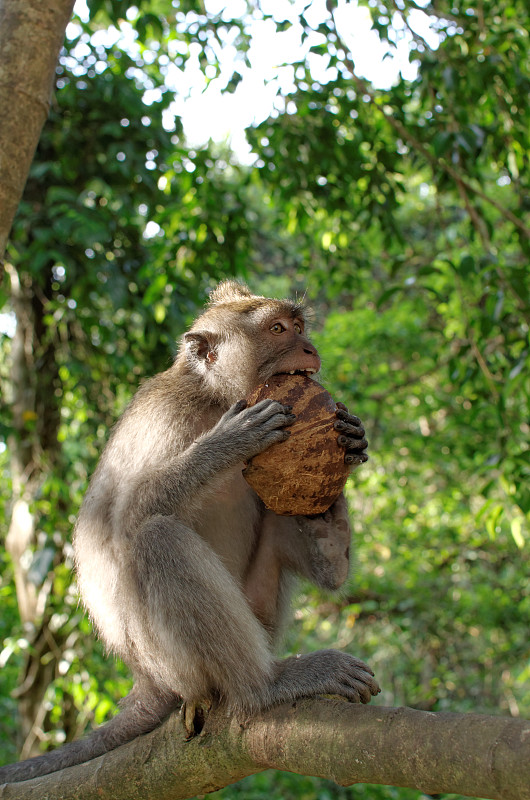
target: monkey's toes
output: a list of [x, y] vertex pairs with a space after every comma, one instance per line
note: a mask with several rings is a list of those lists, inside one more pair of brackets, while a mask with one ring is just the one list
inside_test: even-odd
[[352, 684], [359, 694], [359, 699], [361, 703], [366, 704], [370, 702], [371, 698], [379, 693], [380, 688], [375, 680], [371, 679], [368, 683], [363, 680], [356, 680], [352, 681]]
[[355, 664], [350, 674], [350, 681], [351, 685], [358, 693], [360, 702], [365, 703], [370, 702], [372, 696], [375, 696], [380, 693], [381, 689], [370, 667], [366, 664], [358, 659], [354, 659]]
[[185, 731], [187, 741], [200, 734], [204, 726], [207, 717], [212, 705], [211, 700], [203, 700], [195, 702], [183, 702], [180, 713]]

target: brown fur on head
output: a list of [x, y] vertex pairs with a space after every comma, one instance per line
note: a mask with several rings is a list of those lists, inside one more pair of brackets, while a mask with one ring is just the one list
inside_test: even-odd
[[244, 298], [249, 298], [254, 297], [247, 286], [237, 281], [231, 280], [227, 280], [222, 282], [210, 293], [209, 298], [208, 305], [212, 306], [216, 304], [238, 301]]
[[227, 280], [220, 283], [210, 294], [205, 314], [201, 315], [195, 324], [207, 315], [209, 309], [214, 310], [220, 306], [227, 310], [232, 310], [244, 314], [248, 314], [261, 308], [277, 308], [278, 312], [286, 311], [294, 317], [299, 317], [305, 321], [306, 308], [301, 304], [286, 299], [279, 300], [253, 294], [247, 286], [237, 281]]

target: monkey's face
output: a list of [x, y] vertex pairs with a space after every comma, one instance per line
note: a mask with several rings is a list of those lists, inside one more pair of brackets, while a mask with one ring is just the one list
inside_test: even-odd
[[305, 320], [300, 307], [286, 301], [253, 298], [242, 303], [218, 304], [198, 319], [192, 329], [184, 338], [186, 357], [194, 373], [201, 378], [216, 402], [229, 405], [245, 397], [259, 384], [275, 374], [288, 373], [300, 373], [312, 375], [319, 371], [321, 363], [317, 350], [306, 335]]
[[295, 315], [285, 313], [269, 316], [263, 325], [261, 335], [258, 341], [258, 360], [257, 378], [260, 383], [275, 374], [286, 373], [290, 374], [299, 373], [313, 375], [320, 370], [321, 362], [318, 352], [305, 333], [305, 321], [300, 314]]

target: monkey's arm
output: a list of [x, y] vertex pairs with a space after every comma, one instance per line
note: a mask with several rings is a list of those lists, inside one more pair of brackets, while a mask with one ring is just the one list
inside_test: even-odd
[[245, 594], [255, 614], [269, 631], [274, 631], [281, 611], [278, 603], [285, 571], [305, 577], [324, 589], [337, 589], [348, 576], [351, 531], [349, 523], [346, 499], [342, 494], [327, 512], [312, 517], [296, 516], [280, 516], [270, 511], [265, 512], [258, 547], [245, 580]]
[[321, 588], [334, 590], [340, 587], [348, 576], [351, 534], [346, 498], [342, 493], [332, 506], [325, 513], [312, 516], [280, 517], [276, 519], [276, 541], [282, 563], [290, 570], [310, 580]]
[[[305, 547], [298, 547], [298, 537], [292, 527], [288, 535], [284, 535], [282, 541], [282, 551], [286, 556], [291, 569], [313, 581], [317, 585], [326, 589], [337, 589], [346, 579], [348, 574], [351, 534], [347, 504], [343, 493], [324, 514], [294, 518], [298, 533], [302, 535]], [[357, 416], [350, 414], [344, 404], [338, 402], [334, 427], [339, 433], [337, 440], [339, 446], [345, 448], [344, 460], [352, 470], [369, 459], [366, 450], [368, 446], [362, 422]], [[288, 523], [283, 523], [284, 530]]]
[[[178, 515], [184, 505], [192, 509], [196, 501], [202, 505], [204, 487], [214, 488], [217, 480], [223, 480], [224, 472], [241, 462], [246, 461], [275, 443], [284, 441], [290, 434], [284, 429], [296, 419], [290, 412], [290, 408], [272, 400], [265, 400], [247, 409], [244, 400], [234, 404], [211, 429], [199, 436], [191, 445], [181, 452], [167, 453], [146, 468], [139, 469], [137, 479], [130, 482], [127, 493], [121, 498], [124, 518], [135, 527], [145, 519], [157, 515]], [[146, 428], [146, 436], [156, 441], [162, 437], [160, 431], [153, 432]], [[126, 427], [119, 433], [127, 437]]]
[[[254, 613], [268, 631], [273, 642], [276, 638], [281, 621], [286, 571], [292, 571], [303, 575], [324, 588], [336, 588], [345, 580], [348, 570], [350, 530], [345, 499], [342, 495], [326, 513], [313, 518], [303, 517], [280, 517], [270, 512], [266, 513], [257, 551], [244, 585], [244, 592]], [[288, 696], [289, 688], [296, 683], [300, 695], [322, 693], [340, 694], [355, 702], [369, 702], [371, 696], [381, 691], [368, 666], [347, 654], [332, 650], [325, 650], [277, 662], [280, 672], [274, 686], [277, 698]], [[316, 687], [315, 678], [329, 675], [336, 670], [342, 675], [349, 675], [347, 684], [324, 692]]]

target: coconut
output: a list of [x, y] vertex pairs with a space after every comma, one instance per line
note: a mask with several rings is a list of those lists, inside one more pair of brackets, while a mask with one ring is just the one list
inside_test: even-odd
[[350, 471], [349, 466], [344, 463], [345, 450], [336, 443], [338, 434], [334, 427], [337, 407], [331, 396], [319, 383], [304, 375], [279, 374], [272, 377], [255, 389], [247, 399], [249, 406], [269, 398], [293, 407], [296, 420], [289, 428], [291, 435], [287, 440], [273, 445], [253, 458], [243, 472], [244, 477], [268, 508], [281, 515], [311, 515], [325, 512], [342, 492]]

